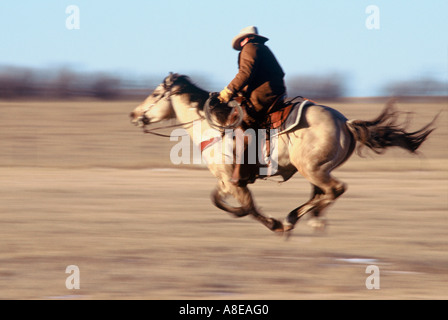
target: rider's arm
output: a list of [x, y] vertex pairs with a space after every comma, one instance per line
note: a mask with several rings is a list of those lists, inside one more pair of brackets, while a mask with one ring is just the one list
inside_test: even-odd
[[247, 43], [243, 48], [241, 52], [239, 63], [239, 71], [233, 80], [228, 84], [227, 88], [235, 94], [240, 91], [249, 83], [253, 76], [257, 66], [258, 62], [257, 45], [253, 43]]
[[251, 80], [258, 64], [257, 46], [252, 43], [247, 43], [243, 48], [240, 54], [239, 61], [239, 71], [235, 77], [226, 87], [220, 94], [220, 97], [227, 102], [236, 94], [242, 90]]

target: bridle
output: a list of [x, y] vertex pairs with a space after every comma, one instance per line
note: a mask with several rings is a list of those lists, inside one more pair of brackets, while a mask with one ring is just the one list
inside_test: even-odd
[[[171, 125], [165, 126], [156, 127], [151, 129], [145, 129], [146, 125], [144, 120], [147, 119], [146, 114], [150, 109], [156, 105], [163, 99], [170, 99], [174, 95], [180, 94], [180, 92], [172, 91], [172, 86], [169, 86], [165, 83], [163, 83], [163, 87], [165, 90], [155, 102], [145, 108], [141, 117], [139, 117], [138, 122], [143, 124], [143, 133], [150, 134], [163, 137], [172, 137], [172, 135], [161, 134], [155, 131], [164, 129], [181, 127], [186, 126], [191, 126], [195, 121], [199, 121], [205, 118], [198, 113], [199, 118], [188, 122]], [[189, 134], [184, 134], [176, 137], [181, 137]]]

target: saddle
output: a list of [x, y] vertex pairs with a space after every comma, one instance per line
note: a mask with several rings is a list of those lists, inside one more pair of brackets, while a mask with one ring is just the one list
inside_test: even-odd
[[[281, 129], [286, 127], [286, 122], [289, 116], [300, 117], [300, 113], [296, 115], [292, 115], [293, 110], [297, 106], [303, 106], [311, 104], [315, 104], [315, 102], [309, 99], [299, 96], [289, 100], [283, 100], [283, 96], [277, 99], [270, 108], [269, 107], [266, 113], [266, 118], [258, 123], [258, 128], [263, 129], [277, 129], [281, 130]], [[247, 107], [250, 103], [242, 97], [237, 97], [233, 99], [242, 107], [246, 119], [250, 113]], [[225, 122], [230, 122], [234, 121], [234, 118], [238, 116], [235, 109], [233, 113], [229, 114]], [[252, 127], [246, 120], [247, 127]]]
[[286, 120], [291, 112], [292, 109], [294, 105], [293, 103], [289, 103], [284, 106], [281, 109], [268, 114], [269, 119], [270, 129], [276, 129], [280, 127]]

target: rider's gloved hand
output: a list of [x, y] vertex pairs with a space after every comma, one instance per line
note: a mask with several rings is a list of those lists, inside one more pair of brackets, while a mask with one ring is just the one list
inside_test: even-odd
[[231, 99], [233, 96], [233, 92], [229, 89], [226, 86], [220, 93], [218, 97], [221, 103], [228, 103]]

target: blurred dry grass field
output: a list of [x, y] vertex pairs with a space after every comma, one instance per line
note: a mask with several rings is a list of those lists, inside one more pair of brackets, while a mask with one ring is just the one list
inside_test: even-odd
[[[128, 114], [137, 104], [131, 101], [0, 102], [0, 299], [377, 299], [448, 299], [448, 149], [447, 102], [397, 102], [398, 110], [414, 112], [410, 129], [419, 129], [441, 110], [436, 129], [415, 157], [397, 149], [380, 156], [367, 153], [365, 158], [355, 156], [334, 173], [348, 184], [348, 191], [328, 210], [329, 225], [325, 233], [315, 233], [301, 220], [288, 240], [272, 233], [250, 218], [234, 219], [211, 205], [209, 195], [216, 182], [209, 172], [198, 166], [175, 166], [170, 163], [169, 152], [174, 143], [165, 138], [148, 136], [129, 124]], [[281, 219], [292, 209], [307, 200], [311, 189], [305, 179], [298, 175], [284, 184], [261, 180], [252, 186], [258, 204], [265, 213]], [[384, 104], [359, 101], [327, 103], [351, 118], [370, 120], [380, 112]], [[77, 265], [80, 269], [81, 290], [68, 290], [65, 286], [67, 265]], [[366, 290], [366, 265], [377, 265], [380, 270], [380, 290]]]

